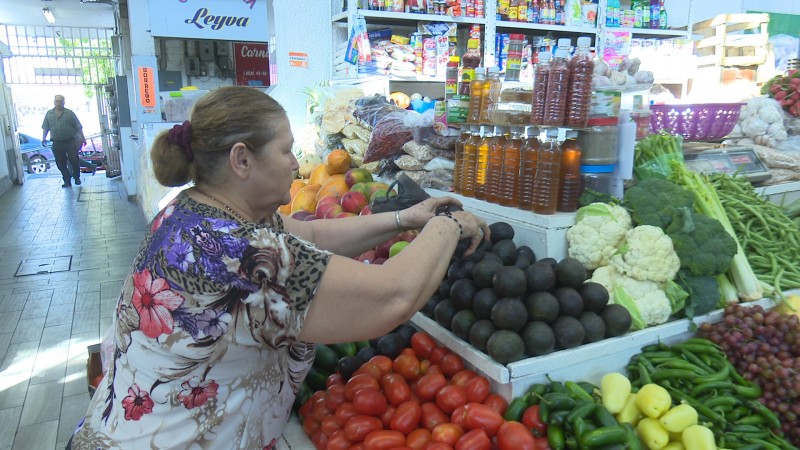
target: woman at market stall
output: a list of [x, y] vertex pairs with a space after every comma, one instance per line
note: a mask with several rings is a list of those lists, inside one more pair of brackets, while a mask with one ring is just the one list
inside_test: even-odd
[[[431, 198], [402, 211], [330, 220], [302, 222], [277, 213], [278, 207], [288, 202], [293, 170], [298, 169], [289, 122], [284, 109], [272, 98], [258, 90], [244, 87], [222, 87], [199, 99], [189, 120], [158, 136], [150, 152], [157, 180], [165, 186], [181, 186], [193, 181], [193, 187], [183, 191], [154, 218], [117, 303], [113, 360], [89, 407], [86, 419], [70, 443], [73, 449], [118, 448], [272, 449], [287, 423], [294, 397], [314, 358], [314, 343], [350, 342], [377, 337], [394, 329], [420, 309], [440, 284], [459, 239], [470, 239], [469, 254], [489, 235], [486, 222], [464, 211], [435, 214], [439, 207], [459, 204], [453, 198]], [[381, 265], [364, 264], [351, 258], [406, 229], [422, 228], [418, 236], [401, 252]]]

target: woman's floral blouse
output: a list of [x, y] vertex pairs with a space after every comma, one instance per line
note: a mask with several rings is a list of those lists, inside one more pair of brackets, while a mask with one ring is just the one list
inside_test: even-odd
[[73, 441], [72, 449], [273, 449], [287, 422], [294, 397], [314, 358], [314, 345], [297, 340], [308, 307], [331, 254], [285, 232], [280, 215], [273, 215], [273, 225], [242, 224], [222, 211], [197, 202], [183, 192], [155, 217], [123, 288], [114, 317], [115, 343], [113, 363], [92, 399], [85, 422]]

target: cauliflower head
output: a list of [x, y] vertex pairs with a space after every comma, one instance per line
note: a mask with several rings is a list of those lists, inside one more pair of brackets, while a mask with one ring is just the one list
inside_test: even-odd
[[569, 256], [578, 260], [589, 270], [593, 270], [597, 268], [608, 264], [611, 257], [617, 252], [617, 248], [624, 238], [626, 233], [631, 229], [632, 223], [629, 213], [622, 206], [604, 203], [592, 203], [586, 206], [579, 208], [576, 214], [576, 223], [567, 231], [568, 251]]
[[595, 270], [592, 277], [589, 281], [596, 282], [606, 287], [609, 293], [609, 302], [618, 304], [624, 307], [630, 312], [632, 319], [632, 329], [637, 330], [650, 326], [661, 324], [667, 321], [673, 312], [673, 305], [660, 284], [652, 281], [643, 281], [637, 280], [617, 271], [613, 266], [604, 266]]
[[680, 268], [680, 261], [674, 249], [671, 238], [665, 234], [661, 228], [649, 225], [640, 225], [628, 231], [625, 237], [625, 241], [619, 248], [617, 253], [611, 257], [610, 263], [618, 271], [632, 278], [642, 281], [666, 282], [673, 279]]

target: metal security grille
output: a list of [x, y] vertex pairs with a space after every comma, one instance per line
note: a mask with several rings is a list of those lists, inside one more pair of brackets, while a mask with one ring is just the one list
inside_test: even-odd
[[116, 57], [112, 45], [113, 29], [106, 29], [48, 26], [17, 26], [0, 24], [0, 40], [9, 46], [12, 56], [3, 59], [5, 78], [7, 84], [43, 84], [102, 85], [108, 83], [109, 78], [115, 76], [115, 63]]

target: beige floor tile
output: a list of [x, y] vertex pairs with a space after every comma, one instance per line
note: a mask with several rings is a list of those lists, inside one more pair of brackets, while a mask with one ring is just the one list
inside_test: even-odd
[[20, 426], [25, 426], [37, 424], [54, 420], [58, 420], [60, 412], [59, 404], [63, 394], [63, 384], [58, 381], [54, 381], [38, 384], [33, 384], [29, 385], [20, 421]]
[[21, 407], [12, 407], [14, 408], [0, 409], [0, 449], [5, 448], [10, 448], [13, 444], [15, 435], [17, 431], [19, 421], [22, 409]]
[[45, 449], [55, 448], [56, 439], [58, 427], [58, 420], [53, 420], [35, 424], [28, 426], [21, 426], [17, 431], [12, 450], [22, 450]]
[[64, 397], [62, 401], [57, 438], [60, 441], [68, 441], [78, 424], [84, 417], [89, 404], [90, 398], [88, 393]]

